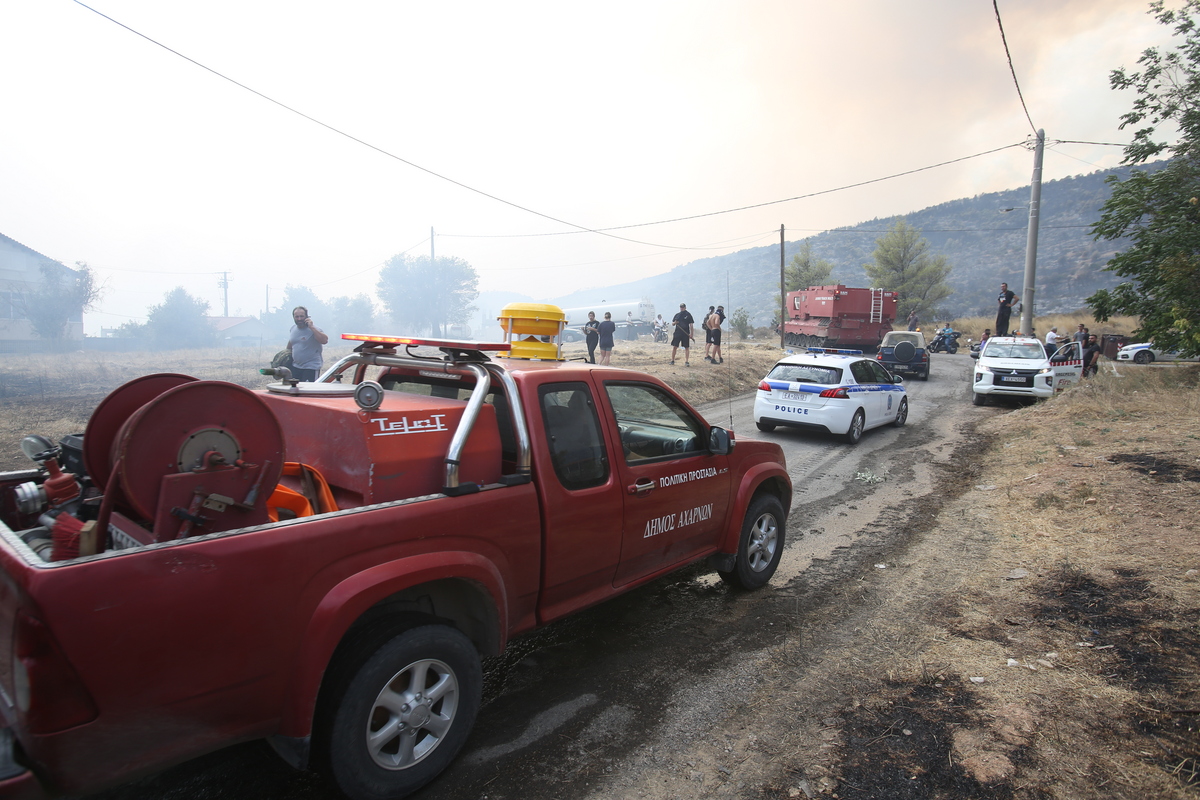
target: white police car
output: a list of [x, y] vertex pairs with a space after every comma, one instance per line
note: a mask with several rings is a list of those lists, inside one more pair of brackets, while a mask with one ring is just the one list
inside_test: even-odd
[[1200, 357], [1182, 357], [1177, 352], [1155, 349], [1152, 343], [1147, 342], [1126, 345], [1119, 350], [1116, 357], [1117, 361], [1132, 361], [1138, 364], [1149, 364], [1157, 360], [1170, 361], [1198, 361]]
[[857, 443], [865, 430], [887, 424], [904, 426], [908, 415], [908, 402], [901, 378], [892, 374], [873, 359], [863, 357], [862, 351], [811, 348], [806, 352], [789, 356], [779, 361], [759, 385], [754, 404], [754, 420], [760, 431], [769, 432], [781, 426], [824, 430], [843, 437], [849, 443]]

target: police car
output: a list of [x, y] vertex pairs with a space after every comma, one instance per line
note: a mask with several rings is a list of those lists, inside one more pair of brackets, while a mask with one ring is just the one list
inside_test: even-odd
[[908, 401], [902, 380], [871, 358], [863, 357], [862, 351], [810, 348], [806, 352], [789, 356], [779, 361], [759, 385], [754, 404], [754, 418], [759, 431], [769, 432], [780, 426], [823, 430], [841, 437], [851, 444], [857, 443], [865, 430], [887, 424], [904, 426], [908, 415]]
[[1200, 357], [1184, 357], [1173, 351], [1162, 350], [1155, 348], [1152, 343], [1147, 342], [1126, 345], [1119, 350], [1116, 357], [1117, 361], [1132, 361], [1138, 364], [1148, 364], [1158, 360], [1171, 361], [1198, 361]]

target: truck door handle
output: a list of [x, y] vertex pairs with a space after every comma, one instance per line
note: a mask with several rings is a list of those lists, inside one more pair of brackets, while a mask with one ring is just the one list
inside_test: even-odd
[[628, 494], [642, 496], [647, 494], [653, 490], [655, 483], [654, 479], [646, 478], [639, 478], [635, 483], [627, 488]]

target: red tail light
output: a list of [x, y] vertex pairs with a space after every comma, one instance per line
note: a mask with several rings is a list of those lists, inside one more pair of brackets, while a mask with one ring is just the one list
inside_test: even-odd
[[26, 728], [33, 734], [49, 734], [89, 722], [97, 716], [98, 712], [90, 695], [48, 628], [39, 620], [23, 612], [17, 612], [13, 672], [17, 706], [23, 715]]
[[836, 387], [838, 388], [833, 388], [822, 391], [819, 396], [822, 398], [833, 398], [848, 399], [848, 395], [847, 390], [843, 387]]
[[758, 389], [761, 391], [767, 391], [767, 392], [771, 391], [771, 387], [765, 379], [759, 383]]

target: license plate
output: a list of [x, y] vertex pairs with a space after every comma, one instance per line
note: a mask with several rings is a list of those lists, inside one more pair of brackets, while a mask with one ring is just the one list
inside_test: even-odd
[[783, 392], [783, 399], [788, 401], [797, 402], [806, 402], [809, 398], [809, 393], [803, 392]]
[[1001, 382], [1020, 383], [1026, 383], [1026, 378], [1022, 376], [1001, 376]]

